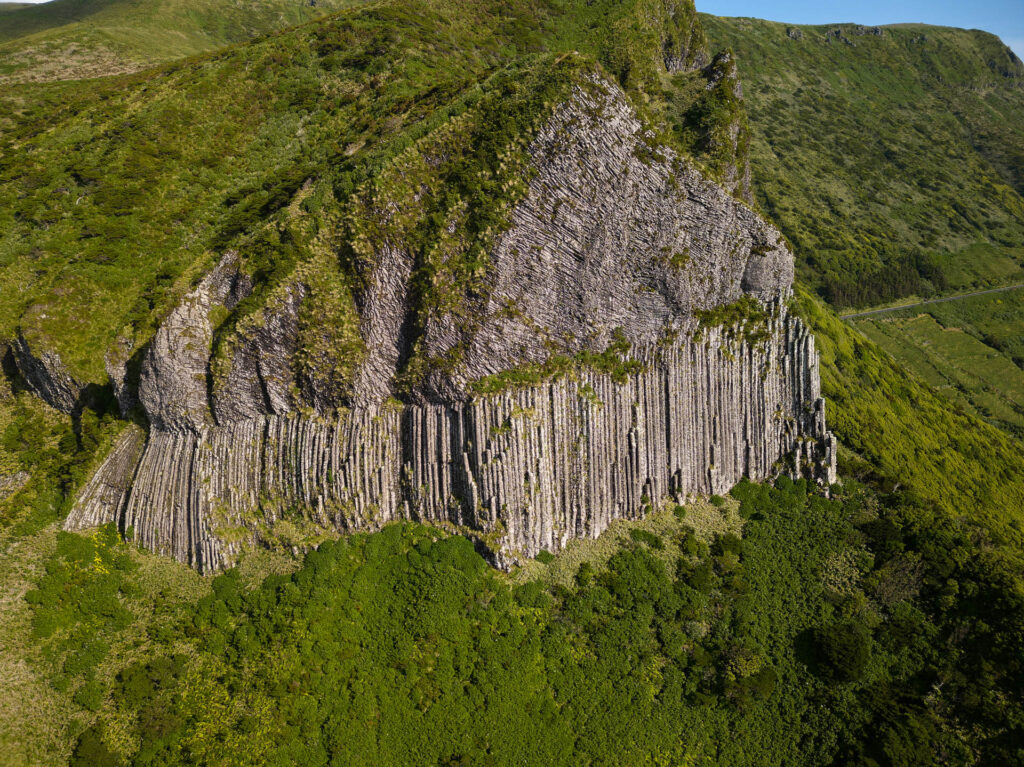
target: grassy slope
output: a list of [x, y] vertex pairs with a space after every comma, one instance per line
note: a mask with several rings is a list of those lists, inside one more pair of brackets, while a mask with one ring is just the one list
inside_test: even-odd
[[275, 240], [263, 259], [271, 270], [281, 266], [284, 233], [267, 233], [268, 223], [308, 181], [319, 181], [303, 210], [349, 201], [358, 184], [377, 173], [387, 161], [447, 118], [442, 108], [465, 109], [481, 79], [506, 66], [553, 68], [536, 57], [574, 49], [594, 56], [629, 86], [654, 78], [651, 52], [662, 44], [650, 18], [668, 17], [658, 0], [592, 3], [531, 0], [511, 5], [484, 1], [454, 6], [433, 1], [380, 4], [199, 59], [117, 79], [7, 87], [0, 94], [0, 204], [0, 337], [9, 337], [20, 328], [33, 342], [56, 349], [79, 379], [104, 383], [103, 355], [120, 333], [144, 343], [153, 322], [226, 247], [238, 246], [248, 253], [255, 234]]
[[41, 5], [28, 6], [8, 13], [0, 30], [0, 82], [75, 79], [137, 70], [147, 66], [202, 53], [315, 18], [353, 4], [359, 0], [322, 0], [313, 6], [302, 0], [258, 0], [249, 3], [236, 0], [54, 0]]
[[[857, 34], [854, 26], [798, 27], [755, 20], [703, 17], [713, 43], [731, 47], [737, 52], [752, 129], [751, 154], [759, 200], [796, 246], [799, 280], [839, 306], [888, 302], [903, 296], [965, 291], [1024, 281], [1024, 185], [1024, 71], [995, 37], [980, 32], [911, 25], [882, 28], [882, 35]], [[890, 318], [860, 321], [858, 325], [910, 370], [947, 391], [970, 410], [1020, 434], [1019, 373], [1011, 361], [1024, 357], [1013, 341], [1024, 336], [1024, 312], [1009, 306], [998, 307], [999, 320], [986, 318], [984, 309], [998, 309], [992, 301], [973, 301], [963, 307], [970, 317], [945, 309], [927, 310], [946, 328], [964, 331], [960, 336], [920, 324], [904, 327]], [[836, 29], [849, 43], [825, 35]], [[1005, 350], [986, 349], [986, 337]]]
[[903, 486], [953, 516], [984, 525], [999, 539], [1018, 547], [1024, 546], [1024, 455], [1019, 442], [934, 391], [918, 377], [907, 372], [876, 345], [848, 325], [807, 292], [800, 293], [799, 310], [814, 330], [821, 355], [823, 392], [829, 402], [828, 420], [841, 442], [855, 453], [840, 470], [855, 473], [866, 470], [884, 479], [889, 486]]
[[[189, 268], [206, 266], [241, 231], [250, 230], [291, 199], [295, 191], [317, 170], [347, 164], [346, 148], [386, 146], [406, 124], [419, 122], [438, 105], [464, 89], [473, 76], [503, 60], [497, 43], [468, 11], [461, 21], [424, 5], [416, 28], [408, 15], [385, 8], [358, 15], [345, 15], [321, 27], [307, 27], [213, 57], [121, 79], [66, 85], [13, 87], [0, 94], [13, 116], [4, 127], [0, 185], [4, 237], [0, 246], [0, 333], [9, 337], [16, 325], [53, 344], [80, 378], [103, 381], [102, 354], [117, 333], [162, 312], [187, 286]], [[390, 52], [387, 58], [372, 59], [379, 45]], [[449, 35], [462, 41], [457, 50], [444, 40]], [[21, 316], [29, 305], [39, 307], [26, 317]]]
[[[1019, 279], [1024, 270], [1024, 204], [1021, 174], [1024, 160], [1024, 68], [994, 36], [982, 32], [913, 25], [883, 28], [881, 36], [857, 34], [854, 26], [794, 27], [760, 20], [701, 17], [713, 46], [732, 48], [737, 55], [752, 129], [751, 155], [759, 201], [796, 246], [800, 279], [838, 306], [880, 303], [906, 294], [959, 289]], [[835, 28], [850, 42], [825, 38]], [[801, 40], [787, 35], [789, 29], [800, 30]], [[974, 267], [979, 253], [988, 263]]]
[[990, 296], [980, 296], [946, 304], [929, 305], [854, 321], [854, 325], [888, 352], [904, 366], [934, 386], [965, 402], [971, 410], [1020, 437], [1024, 431], [1024, 339], [1018, 329], [1024, 325], [1024, 290]]

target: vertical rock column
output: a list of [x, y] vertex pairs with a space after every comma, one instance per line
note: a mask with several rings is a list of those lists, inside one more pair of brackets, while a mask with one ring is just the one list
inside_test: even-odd
[[[405, 413], [404, 472], [410, 516], [426, 521], [446, 521], [472, 528], [500, 547], [499, 561], [505, 565], [546, 549], [559, 549], [569, 538], [598, 536], [613, 519], [638, 517], [666, 497], [725, 492], [743, 476], [763, 478], [779, 471], [781, 460], [792, 454], [797, 461], [830, 461], [832, 438], [825, 430], [813, 340], [802, 324], [780, 312], [771, 322], [769, 340], [757, 345], [733, 339], [721, 328], [708, 328], [701, 339], [640, 352], [645, 370], [622, 384], [594, 371], [579, 371], [574, 378], [452, 406], [409, 407]], [[824, 442], [824, 453], [808, 450]]]
[[68, 524], [79, 527], [118, 517], [141, 544], [209, 571], [231, 563], [241, 547], [271, 534], [277, 521], [300, 518], [322, 532], [374, 529], [396, 517], [451, 524], [478, 535], [493, 548], [498, 565], [507, 566], [545, 549], [558, 550], [571, 538], [596, 537], [616, 518], [637, 518], [669, 497], [725, 492], [742, 477], [764, 478], [781, 471], [790, 456], [795, 471], [834, 481], [835, 440], [826, 430], [813, 339], [805, 327], [781, 308], [769, 322], [767, 337], [755, 345], [722, 328], [706, 328], [699, 338], [636, 351], [643, 370], [619, 384], [609, 375], [583, 369], [562, 380], [460, 403], [356, 408], [331, 419], [270, 415], [218, 426], [176, 432], [154, 429], [135, 470], [140, 437], [125, 438], [82, 493]]

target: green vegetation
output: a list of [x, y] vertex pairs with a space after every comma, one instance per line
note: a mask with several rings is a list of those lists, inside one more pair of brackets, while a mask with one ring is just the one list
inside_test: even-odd
[[[630, 376], [640, 373], [644, 368], [643, 363], [629, 356], [631, 345], [619, 329], [612, 333], [613, 339], [601, 353], [585, 350], [572, 356], [551, 353], [543, 363], [533, 363], [521, 365], [513, 369], [503, 371], [469, 382], [469, 390], [473, 395], [482, 396], [498, 394], [511, 389], [540, 385], [541, 383], [560, 380], [567, 377], [576, 381], [578, 371], [586, 369], [609, 376], [615, 383], [623, 384]], [[581, 396], [591, 398], [595, 396], [588, 384], [580, 388]]]
[[936, 388], [962, 403], [967, 409], [1020, 438], [1024, 433], [1024, 342], [1011, 328], [1024, 326], [1024, 291], [966, 299], [956, 303], [931, 305], [855, 320], [854, 325], [906, 368]]
[[67, 80], [126, 72], [210, 51], [288, 27], [354, 4], [358, 0], [317, 0], [316, 4], [301, 0], [257, 0], [253, 2], [206, 0], [52, 0], [44, 5], [0, 4], [0, 9], [7, 11], [0, 32], [0, 82]]
[[[710, 89], [692, 74], [675, 75], [675, 89], [666, 95], [665, 119], [671, 127], [681, 146], [692, 156], [702, 159], [705, 170], [732, 190], [737, 191], [744, 197], [749, 197], [750, 192], [742, 178], [749, 156], [749, 131], [745, 106], [740, 94], [742, 86], [738, 86], [736, 62], [730, 52], [716, 56], [702, 75], [715, 85]], [[701, 89], [694, 97], [691, 91], [695, 85]]]
[[760, 302], [752, 296], [745, 295], [733, 303], [720, 305], [709, 310], [699, 310], [695, 313], [699, 322], [698, 337], [706, 327], [725, 327], [731, 335], [747, 343], [754, 344], [762, 343], [768, 338], [770, 314]]
[[996, 544], [977, 549], [985, 533], [907, 495], [880, 495], [850, 481], [829, 500], [783, 477], [774, 487], [742, 483], [729, 498], [610, 530], [612, 541], [579, 542], [591, 555], [547, 557], [531, 571], [504, 576], [491, 569], [465, 539], [407, 523], [321, 545], [297, 571], [260, 578], [252, 568], [202, 580], [174, 563], [135, 553], [102, 530], [91, 538], [64, 535], [47, 555], [41, 585], [27, 595], [31, 631], [44, 641], [31, 662], [76, 721], [61, 747], [74, 765], [167, 764], [302, 764], [505, 763], [932, 764], [941, 753], [950, 764], [1012, 763], [1020, 758], [1024, 600], [1007, 597], [1020, 577], [1020, 556]]
[[0, 387], [0, 479], [21, 472], [29, 479], [11, 495], [0, 493], [0, 541], [29, 535], [63, 518], [67, 513], [72, 495], [94, 468], [97, 457], [103, 455], [122, 426], [108, 411], [100, 414], [88, 407], [74, 420], [57, 414], [27, 392]]
[[874, 476], [887, 487], [904, 486], [952, 516], [985, 526], [998, 540], [1024, 548], [1024, 455], [1018, 441], [973, 416], [902, 369], [879, 348], [843, 322], [804, 290], [798, 296], [798, 311], [814, 331], [821, 358], [822, 388], [828, 403], [828, 424], [848, 451], [840, 454], [840, 470], [855, 476]]
[[[485, 244], [500, 230], [507, 207], [520, 193], [500, 180], [523, 179], [512, 162], [536, 120], [582, 69], [597, 67], [623, 84], [654, 123], [686, 107], [697, 92], [666, 77], [652, 51], [690, 59], [703, 50], [691, 7], [661, 0], [602, 1], [546, 0], [508, 4], [482, 0], [457, 6], [432, 0], [373, 4], [211, 55], [124, 77], [0, 87], [0, 337], [10, 338], [20, 328], [35, 348], [57, 351], [77, 380], [104, 385], [103, 353], [122, 338], [138, 349], [151, 335], [155, 324], [226, 249], [235, 248], [261, 290], [239, 310], [244, 317], [301, 265], [333, 246], [341, 251], [341, 280], [357, 300], [370, 263], [359, 242], [380, 227], [366, 204], [389, 199], [407, 212], [388, 224], [411, 236], [423, 311], [460, 311], [459, 296], [472, 290]], [[398, 182], [409, 163], [446, 193], [425, 199]], [[432, 137], [458, 139], [463, 149], [438, 168], [424, 161]], [[719, 148], [713, 141], [696, 160], [711, 162]], [[665, 129], [657, 140], [679, 143], [679, 137]], [[240, 318], [229, 319], [220, 338], [225, 340]], [[443, 225], [466, 224], [454, 237]]]
[[84, 677], [84, 684], [76, 694], [76, 701], [89, 711], [98, 708], [101, 692], [94, 683], [95, 668], [105, 657], [110, 648], [101, 636], [120, 633], [132, 622], [132, 615], [121, 603], [130, 582], [128, 576], [134, 563], [120, 542], [120, 536], [114, 525], [107, 525], [88, 537], [64, 533], [58, 534], [56, 552], [37, 588], [27, 593], [24, 599], [34, 607], [32, 639], [44, 642], [44, 658], [60, 670], [53, 684], [58, 689], [66, 687], [70, 677]]
[[955, 327], [960, 329], [1006, 356], [1019, 367], [1024, 368], [1024, 336], [1018, 331], [1024, 321], [1024, 288], [985, 296], [972, 297], [956, 301], [920, 307], [921, 311], [930, 315], [945, 327]]
[[[750, 154], [758, 202], [796, 247], [799, 279], [837, 307], [884, 303], [911, 294], [921, 295], [1023, 281], [1024, 175], [1024, 67], [992, 34], [908, 24], [883, 28], [880, 36], [850, 25], [795, 27], [752, 19], [701, 17], [713, 46], [735, 51], [751, 128]], [[800, 30], [800, 40], [789, 37], [787, 29]]]

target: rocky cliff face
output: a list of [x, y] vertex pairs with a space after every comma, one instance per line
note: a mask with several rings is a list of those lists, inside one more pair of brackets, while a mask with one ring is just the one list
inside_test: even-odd
[[[66, 524], [73, 529], [115, 520], [146, 546], [208, 570], [228, 565], [243, 547], [265, 539], [305, 546], [339, 531], [373, 528], [399, 517], [426, 520], [476, 536], [506, 566], [579, 537], [598, 535], [614, 518], [638, 516], [669, 498], [724, 491], [743, 476], [764, 477], [782, 471], [834, 481], [835, 444], [825, 425], [813, 339], [786, 307], [794, 261], [777, 230], [679, 156], [656, 143], [617, 86], [588, 74], [552, 109], [527, 146], [526, 183], [467, 290], [425, 312], [416, 306], [419, 257], [411, 246], [390, 236], [371, 242], [364, 287], [356, 294], [325, 288], [300, 267], [234, 335], [217, 371], [210, 369], [215, 315], [232, 310], [253, 288], [230, 253], [164, 322], [143, 359], [138, 395], [151, 424], [149, 434], [127, 433], [82, 492]], [[414, 219], [424, 191], [406, 200], [373, 205], [374, 216]], [[445, 226], [455, 242], [461, 234], [457, 215]], [[351, 313], [358, 327], [339, 331]]]
[[468, 382], [528, 363], [544, 361], [551, 353], [572, 354], [604, 351], [616, 332], [632, 346], [643, 347], [673, 335], [695, 330], [696, 312], [738, 300], [745, 293], [769, 303], [789, 288], [793, 278], [793, 260], [777, 231], [670, 150], [657, 145], [619, 89], [596, 77], [578, 86], [537, 134], [530, 151], [534, 173], [527, 194], [512, 212], [510, 229], [496, 240], [484, 282], [490, 287], [483, 297], [471, 297], [463, 313], [430, 318], [420, 343], [421, 353], [431, 360], [455, 360], [455, 365], [433, 366], [423, 390], [431, 401], [456, 402], [466, 398]]
[[46, 350], [36, 353], [24, 335], [19, 333], [10, 346], [11, 352], [19, 373], [31, 391], [50, 406], [64, 413], [72, 413], [85, 388], [67, 369], [59, 355]]
[[636, 355], [643, 369], [620, 384], [611, 375], [585, 370], [561, 380], [453, 404], [387, 404], [358, 408], [332, 417], [267, 416], [189, 431], [153, 430], [140, 460], [135, 431], [122, 440], [82, 493], [67, 525], [82, 528], [112, 520], [132, 529], [138, 542], [206, 570], [228, 565], [242, 547], [273, 536], [277, 524], [298, 519], [312, 538], [342, 531], [373, 529], [398, 518], [428, 521], [475, 535], [492, 547], [498, 564], [511, 565], [544, 549], [557, 550], [572, 538], [597, 536], [615, 518], [636, 518], [669, 498], [724, 492], [743, 476], [764, 477], [783, 471], [834, 481], [835, 440], [826, 430], [813, 340], [802, 324], [778, 304], [762, 342], [753, 344], [712, 327], [700, 338], [646, 349]]

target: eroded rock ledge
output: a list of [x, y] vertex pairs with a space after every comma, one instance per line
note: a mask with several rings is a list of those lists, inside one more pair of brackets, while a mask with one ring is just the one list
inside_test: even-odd
[[779, 306], [766, 340], [756, 344], [730, 338], [726, 328], [708, 328], [700, 341], [688, 340], [637, 354], [646, 368], [619, 385], [607, 375], [584, 370], [570, 378], [452, 405], [387, 405], [354, 409], [332, 419], [274, 415], [180, 433], [154, 429], [141, 456], [137, 434], [126, 435], [84, 491], [66, 525], [72, 529], [113, 521], [131, 530], [139, 543], [207, 571], [229, 565], [242, 547], [272, 537], [281, 521], [305, 530], [309, 538], [375, 527], [399, 518], [449, 525], [479, 537], [492, 548], [497, 565], [509, 566], [544, 549], [559, 550], [570, 538], [597, 537], [615, 518], [636, 518], [665, 498], [724, 492], [743, 476], [762, 478], [784, 470], [834, 482], [835, 440], [826, 430], [814, 341], [802, 323]]

